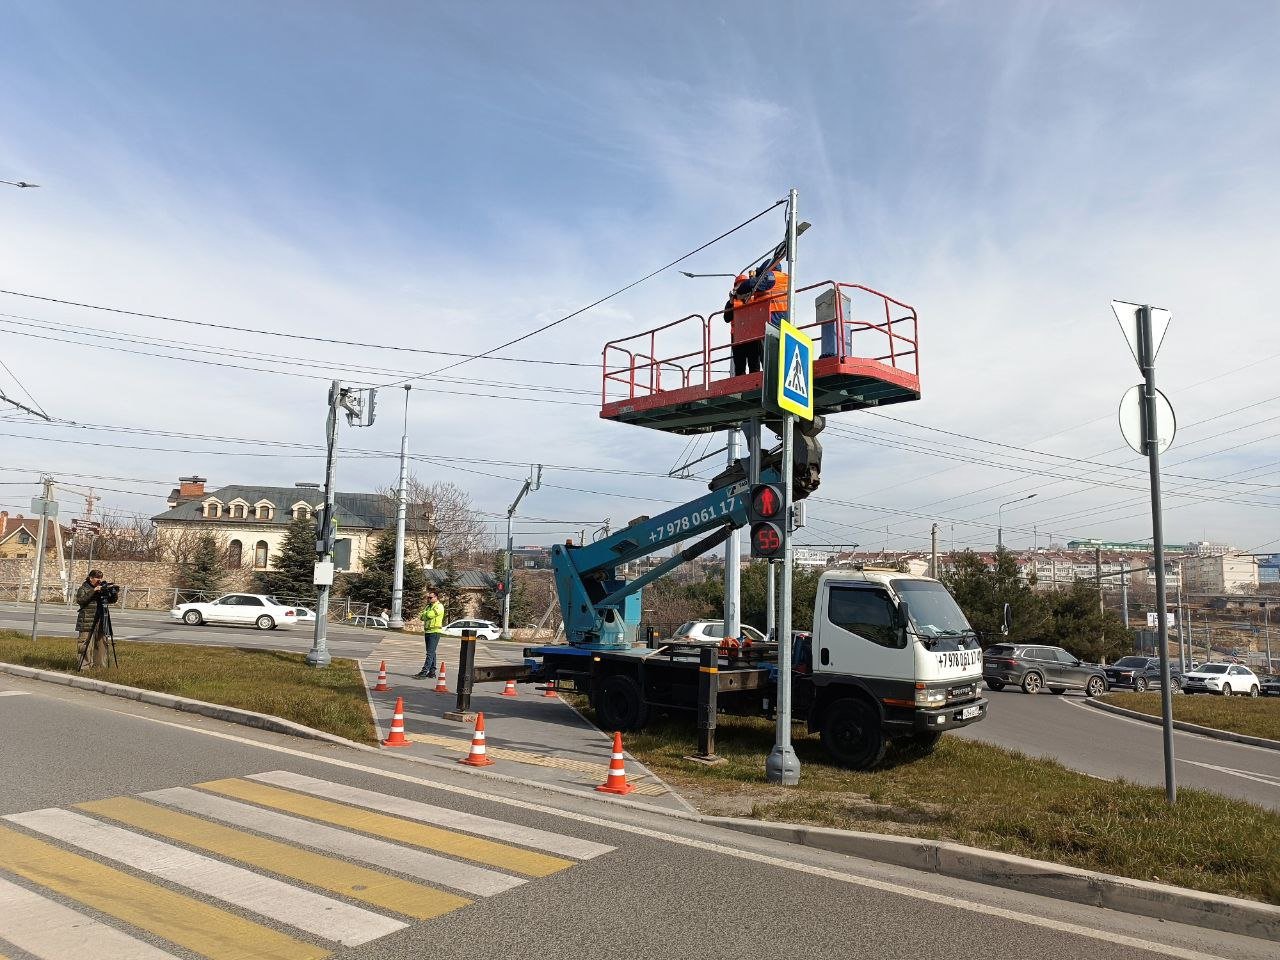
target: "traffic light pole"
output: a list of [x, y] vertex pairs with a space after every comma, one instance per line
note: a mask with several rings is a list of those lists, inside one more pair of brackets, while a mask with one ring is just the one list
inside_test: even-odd
[[[783, 551], [778, 636], [775, 746], [766, 760], [766, 775], [769, 782], [790, 786], [798, 785], [800, 775], [800, 765], [791, 743], [791, 645], [793, 560], [794, 545], [791, 533], [791, 517], [794, 489], [794, 442], [795, 416], [789, 412], [783, 415], [783, 442], [782, 477], [786, 511], [783, 518]], [[788, 290], [787, 295], [787, 316], [794, 319], [795, 267], [797, 215], [797, 192], [793, 187], [789, 194], [787, 229]]]
[[[740, 635], [740, 576], [741, 538], [739, 532], [734, 532], [726, 541], [725, 550], [724, 601], [723, 606], [724, 636], [736, 638]], [[738, 431], [736, 427], [727, 432], [727, 462], [729, 467], [733, 466], [738, 456]]]
[[[317, 549], [320, 563], [332, 564], [334, 543], [333, 526], [335, 503], [335, 459], [338, 423], [338, 412], [342, 389], [340, 381], [335, 380], [331, 382], [326, 440], [327, 449], [326, 460], [325, 498]], [[319, 584], [313, 646], [307, 655], [306, 662], [313, 667], [327, 667], [332, 660], [327, 647], [327, 619], [332, 575], [327, 583]]]

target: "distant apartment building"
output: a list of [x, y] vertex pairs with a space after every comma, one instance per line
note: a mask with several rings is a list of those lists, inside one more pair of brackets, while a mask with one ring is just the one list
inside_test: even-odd
[[1190, 590], [1217, 594], [1247, 592], [1256, 588], [1259, 582], [1258, 562], [1256, 557], [1227, 554], [1203, 554], [1184, 557], [1182, 561], [1184, 585]]
[[1258, 558], [1258, 576], [1260, 584], [1280, 583], [1280, 553], [1270, 556]]
[[512, 569], [549, 569], [551, 565], [549, 547], [534, 545], [517, 546], [512, 548]]

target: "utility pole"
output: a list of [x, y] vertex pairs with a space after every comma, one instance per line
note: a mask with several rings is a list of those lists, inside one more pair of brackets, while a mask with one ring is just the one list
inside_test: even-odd
[[1102, 571], [1101, 564], [1101, 547], [1095, 547], [1095, 574], [1098, 592], [1099, 610], [1100, 614], [1105, 614], [1105, 605], [1103, 597]]
[[47, 475], [42, 478], [43, 488], [37, 540], [37, 553], [33, 585], [33, 615], [31, 633], [31, 639], [33, 643], [37, 640], [44, 558], [46, 545], [48, 515], [51, 509], [56, 524], [57, 520], [56, 507], [52, 507], [54, 486], [52, 477]]
[[[724, 636], [736, 638], [741, 634], [740, 616], [741, 602], [740, 577], [741, 543], [739, 534], [736, 530], [726, 541], [725, 548], [724, 601], [723, 606], [724, 628]], [[735, 464], [738, 454], [738, 431], [736, 427], [727, 432], [727, 463], [730, 468]]]
[[[512, 639], [509, 622], [512, 586], [513, 518], [519, 504], [527, 493], [540, 488], [542, 467], [539, 463], [530, 469], [530, 477], [526, 479], [520, 491], [510, 506], [507, 513], [507, 535], [503, 569], [504, 581], [502, 612], [502, 629], [501, 638], [505, 640]], [[585, 543], [585, 529], [580, 534], [580, 546]]]
[[[791, 743], [791, 662], [792, 592], [794, 545], [791, 533], [791, 512], [794, 508], [794, 454], [795, 414], [788, 412], [783, 415], [783, 442], [782, 477], [788, 514], [784, 526], [781, 595], [777, 641], [777, 680], [775, 744], [766, 761], [766, 774], [769, 782], [790, 786], [798, 785], [800, 777], [800, 764]], [[787, 254], [788, 270], [787, 315], [793, 322], [795, 318], [797, 208], [797, 190], [793, 187], [789, 193], [787, 224]], [[779, 376], [786, 377], [786, 371], [779, 371]]]
[[933, 522], [931, 529], [931, 548], [930, 571], [930, 577], [937, 580], [939, 575], [938, 564], [938, 541], [939, 525]]
[[404, 428], [401, 442], [394, 567], [391, 609], [388, 624], [389, 629], [399, 630], [404, 627], [403, 610], [403, 592], [407, 501], [408, 493], [407, 484], [408, 420], [409, 397], [412, 385], [405, 384]]
[[1122, 589], [1122, 607], [1123, 623], [1126, 630], [1130, 628], [1129, 597], [1129, 568], [1127, 559], [1121, 561], [1122, 577], [1121, 581]]
[[334, 577], [335, 515], [336, 494], [335, 483], [339, 407], [346, 411], [349, 424], [353, 426], [368, 426], [373, 423], [376, 393], [374, 389], [360, 390], [344, 388], [339, 380], [333, 380], [329, 391], [326, 430], [326, 451], [325, 502], [316, 544], [318, 560], [315, 566], [313, 582], [319, 587], [313, 645], [306, 658], [306, 662], [313, 667], [327, 667], [332, 659], [327, 647], [327, 623], [330, 592]]

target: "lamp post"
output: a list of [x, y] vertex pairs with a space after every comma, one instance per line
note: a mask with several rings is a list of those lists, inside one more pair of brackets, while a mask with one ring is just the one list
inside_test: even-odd
[[1000, 505], [998, 509], [998, 529], [997, 550], [1003, 549], [1002, 528], [1002, 515], [1003, 507], [1029, 500], [1037, 496], [1036, 492], [1031, 494], [1009, 501]]

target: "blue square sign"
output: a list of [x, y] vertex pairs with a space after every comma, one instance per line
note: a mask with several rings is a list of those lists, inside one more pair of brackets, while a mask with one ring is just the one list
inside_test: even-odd
[[814, 360], [813, 341], [789, 322], [783, 321], [780, 328], [776, 403], [781, 410], [812, 421], [814, 414]]

